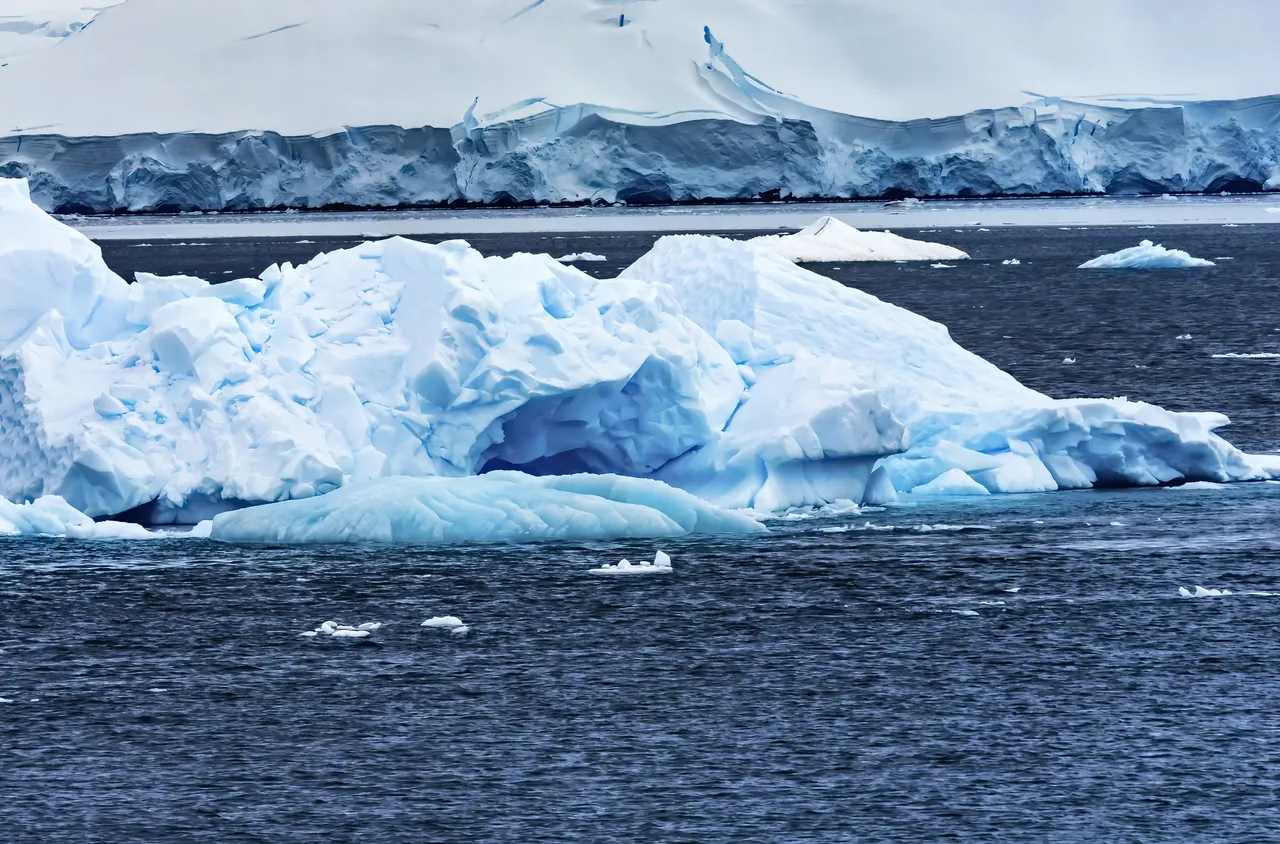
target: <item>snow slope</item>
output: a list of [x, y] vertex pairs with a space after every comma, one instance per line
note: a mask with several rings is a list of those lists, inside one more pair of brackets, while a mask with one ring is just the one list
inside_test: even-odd
[[81, 0], [6, 0], [0, 7], [0, 67], [4, 67], [16, 58], [60, 45], [63, 40], [84, 30], [101, 11], [119, 4], [124, 0], [98, 0], [92, 3]]
[[[356, 7], [336, 0], [128, 0], [61, 45], [0, 67], [1, 175], [31, 177], [36, 199], [47, 209], [99, 211], [398, 205], [467, 202], [665, 201], [772, 196], [829, 197], [1223, 190], [1280, 186], [1280, 102], [1273, 87], [1280, 60], [1262, 41], [1239, 41], [1232, 15], [1207, 15], [1191, 0], [1082, 0], [1062, 9], [1010, 0], [957, 4], [934, 0], [480, 0], [367, 0]], [[1181, 28], [1234, 46], [1230, 51], [1172, 49], [1148, 24], [1157, 17], [1168, 31]], [[1265, 0], [1235, 0], [1247, 13], [1266, 14]], [[989, 60], [973, 60], [978, 45], [991, 45]], [[1077, 58], [1080, 43], [1091, 44], [1091, 61]], [[1097, 97], [1117, 90], [1147, 97]], [[1029, 102], [1028, 89], [1052, 94]]]
[[[1244, 455], [1212, 432], [1227, 421], [1219, 415], [1175, 413], [1123, 400], [1054, 401], [951, 342], [945, 327], [806, 270], [748, 243], [701, 236], [667, 236], [616, 280], [598, 280], [541, 254], [487, 259], [461, 241], [432, 245], [394, 238], [318, 256], [302, 267], [272, 266], [260, 277], [211, 285], [196, 278], [142, 276], [131, 286], [107, 270], [95, 245], [33, 206], [22, 182], [0, 180], [0, 300], [15, 304], [0, 322], [0, 495], [18, 503], [56, 494], [90, 517], [126, 513], [153, 523], [194, 523], [246, 504], [305, 499], [369, 481], [369, 496], [409, 494], [410, 486], [376, 486], [389, 477], [464, 479], [503, 469], [535, 475], [580, 475], [501, 491], [512, 512], [545, 513], [537, 491], [585, 483], [594, 500], [573, 505], [588, 521], [619, 509], [603, 501], [651, 505], [672, 519], [673, 486], [720, 507], [771, 510], [843, 500], [886, 500], [957, 469], [991, 492], [1022, 492], [1094, 485], [1264, 478], [1280, 470], [1280, 460]], [[300, 536], [337, 536], [352, 524], [330, 507], [343, 499], [287, 510]], [[481, 501], [488, 492], [448, 484], [411, 488], [419, 503], [439, 516], [441, 500]], [[436, 525], [415, 506], [389, 529], [394, 536], [426, 536]], [[580, 477], [583, 473], [652, 479], [646, 487]], [[458, 521], [454, 539], [478, 534]]]

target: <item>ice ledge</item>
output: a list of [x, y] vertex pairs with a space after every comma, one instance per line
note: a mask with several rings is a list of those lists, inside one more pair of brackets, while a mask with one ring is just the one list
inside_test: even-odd
[[1130, 108], [1055, 101], [933, 120], [892, 123], [811, 109], [744, 122], [729, 116], [641, 126], [610, 110], [573, 104], [489, 125], [445, 128], [359, 127], [320, 137], [254, 132], [219, 134], [138, 134], [113, 137], [11, 136], [0, 138], [0, 176], [29, 178], [34, 200], [47, 211], [92, 213], [350, 207], [367, 208], [512, 203], [654, 203], [793, 198], [953, 197], [1247, 191], [1280, 189], [1280, 96], [1253, 99]]

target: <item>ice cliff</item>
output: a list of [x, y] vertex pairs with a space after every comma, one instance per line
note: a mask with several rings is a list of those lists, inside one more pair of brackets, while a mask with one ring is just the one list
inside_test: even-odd
[[[211, 285], [197, 278], [142, 276], [132, 285], [107, 270], [95, 245], [35, 207], [22, 181], [0, 180], [0, 295], [7, 304], [0, 326], [0, 496], [19, 503], [54, 494], [93, 517], [124, 514], [153, 523], [192, 523], [247, 504], [312, 498], [340, 488], [399, 477], [466, 479], [504, 469], [534, 476], [615, 475], [682, 490], [718, 507], [772, 510], [841, 500], [876, 501], [925, 486], [955, 469], [990, 492], [1023, 492], [1108, 484], [1152, 484], [1182, 479], [1225, 481], [1270, 477], [1277, 461], [1243, 454], [1212, 432], [1228, 420], [1218, 415], [1175, 413], [1122, 399], [1054, 401], [953, 343], [943, 326], [817, 275], [752, 244], [701, 236], [666, 237], [616, 280], [596, 280], [547, 256], [484, 257], [460, 240], [433, 246], [396, 238], [321, 255], [301, 267], [274, 266], [260, 276]], [[424, 488], [413, 495], [473, 495], [460, 489]], [[621, 503], [637, 504], [636, 491], [627, 487]]]
[[[1078, 3], [1065, 13], [1039, 5], [991, 0], [956, 11], [933, 4], [860, 0], [696, 0], [443, 3], [417, 0], [367, 0], [356, 14], [336, 0], [207, 0], [178, 6], [167, 0], [126, 0], [59, 45], [0, 67], [0, 176], [27, 177], [40, 207], [60, 211], [239, 210], [264, 208], [522, 202], [660, 202], [734, 199], [1259, 190], [1280, 188], [1280, 112], [1274, 52], [1230, 36], [1232, 56], [1142, 47], [1151, 16], [1207, 31], [1219, 22], [1147, 0], [1087, 0], [1109, 28], [1081, 27], [1092, 15]], [[1031, 97], [1018, 87], [1053, 91], [1126, 90], [1204, 92], [1184, 99]], [[1121, 62], [1100, 47], [1087, 63], [1067, 49], [1073, 32], [1092, 43], [1114, 39]], [[976, 62], [964, 38], [995, 45], [989, 62]], [[1052, 18], [1060, 38], [1047, 42], [1039, 33]]]

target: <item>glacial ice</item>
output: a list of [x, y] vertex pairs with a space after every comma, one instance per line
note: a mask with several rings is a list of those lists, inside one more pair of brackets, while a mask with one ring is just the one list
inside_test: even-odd
[[30, 503], [16, 504], [0, 497], [0, 537], [27, 536], [49, 536], [79, 539], [154, 539], [163, 536], [134, 523], [107, 521], [96, 522], [70, 505], [59, 496], [44, 496]]
[[590, 569], [589, 573], [599, 575], [617, 575], [663, 573], [671, 573], [673, 569], [669, 555], [659, 549], [656, 553], [654, 560], [649, 563], [632, 563], [628, 560], [624, 559], [615, 564], [604, 564], [596, 568]]
[[909, 239], [889, 232], [861, 231], [827, 215], [796, 233], [788, 235], [766, 235], [751, 239], [749, 243], [795, 262], [938, 261], [968, 259], [968, 255], [962, 251], [945, 245]]
[[1056, 400], [1036, 392], [952, 342], [944, 326], [813, 273], [752, 244], [704, 236], [668, 236], [615, 280], [597, 280], [544, 256], [484, 257], [460, 241], [431, 245], [394, 238], [317, 256], [302, 267], [272, 266], [259, 277], [211, 285], [197, 278], [141, 275], [131, 286], [107, 270], [95, 245], [35, 208], [21, 182], [0, 180], [0, 297], [15, 304], [0, 318], [0, 494], [18, 503], [58, 494], [82, 514], [187, 524], [213, 519], [212, 537], [250, 541], [477, 541], [502, 538], [648, 536], [761, 529], [719, 508], [779, 511], [834, 502], [881, 503], [922, 487], [1017, 492], [1190, 480], [1229, 481], [1278, 476], [1280, 457], [1245, 455], [1212, 432], [1228, 421], [1219, 414], [1176, 413], [1126, 400]]
[[559, 263], [568, 264], [582, 262], [603, 262], [608, 260], [607, 256], [597, 254], [588, 251], [588, 252], [566, 254], [556, 259]]
[[[1274, 60], [1263, 43], [1243, 43], [1229, 27], [1247, 15], [1205, 16], [1191, 3], [1125, 18], [1112, 3], [1056, 20], [1052, 45], [1043, 39], [1045, 11], [1003, 0], [963, 15], [923, 14], [910, 3], [866, 10], [867, 26], [832, 25], [848, 9], [829, 0], [795, 0], [779, 15], [776, 0], [671, 0], [630, 4], [625, 28], [595, 0], [542, 3], [520, 15], [521, 0], [451, 4], [445, 14], [418, 0], [366, 0], [357, 12], [335, 0], [275, 0], [271, 3], [205, 2], [179, 10], [166, 0], [129, 0], [75, 36], [5, 67], [0, 174], [31, 177], [37, 201], [45, 208], [73, 211], [234, 209], [514, 201], [569, 202], [839, 197], [1182, 192], [1273, 188], [1280, 184], [1280, 153], [1272, 141], [1280, 103], [1273, 86]], [[1206, 43], [1234, 43], [1230, 56], [1173, 51], [1146, 35], [1156, 14], [1172, 32], [1195, 30]], [[1029, 86], [1054, 90], [1198, 91], [1196, 101], [1116, 97], [1077, 101], [1021, 93]], [[974, 43], [1000, 44], [1001, 74], [984, 73], [968, 52]], [[899, 43], [928, 44], [929, 63], [901, 61]], [[285, 101], [261, 79], [297, 79]], [[1079, 62], [1070, 44], [1111, 44]], [[405, 78], [424, 82], [412, 97], [403, 95]], [[483, 40], [488, 61], [474, 62], [474, 45]], [[148, 61], [117, 62], [136, 52]]]
[[458, 478], [388, 478], [352, 484], [320, 496], [257, 506], [220, 514], [213, 519], [212, 538], [231, 542], [326, 543], [359, 542], [449, 544], [555, 539], [580, 541], [622, 538], [673, 537], [696, 533], [763, 533], [762, 525], [746, 515], [729, 512], [657, 481], [608, 475], [579, 475], [534, 477], [512, 472], [494, 472], [482, 476]]
[[1170, 250], [1149, 240], [1143, 240], [1140, 245], [1097, 257], [1080, 265], [1079, 269], [1154, 269], [1212, 267], [1216, 265], [1211, 261], [1194, 257], [1182, 250]]

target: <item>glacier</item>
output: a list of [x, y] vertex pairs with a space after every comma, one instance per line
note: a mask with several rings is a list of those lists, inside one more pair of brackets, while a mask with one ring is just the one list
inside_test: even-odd
[[1168, 249], [1149, 240], [1142, 240], [1138, 246], [1099, 256], [1080, 265], [1079, 269], [1157, 269], [1202, 268], [1215, 266], [1214, 262], [1206, 259], [1197, 258], [1182, 250]]
[[[568, 0], [531, 6], [519, 0], [464, 4], [402, 0], [368, 0], [357, 13], [336, 0], [209, 0], [180, 10], [165, 0], [128, 0], [99, 13], [90, 25], [57, 43], [0, 67], [0, 176], [28, 178], [36, 201], [46, 210], [83, 213], [528, 203], [650, 203], [724, 200], [1248, 191], [1280, 189], [1280, 98], [1272, 87], [1278, 62], [1272, 53], [1225, 32], [1231, 57], [1153, 49], [1142, 36], [1153, 17], [1203, 32], [1226, 24], [1148, 0], [1090, 0], [1094, 18], [1077, 6], [1068, 14], [1006, 0], [990, 0], [959, 13], [916, 2], [656, 0], [619, 5], [609, 0]], [[1002, 74], [982, 74], [958, 32], [983, 43], [1001, 43]], [[1037, 96], [1022, 91], [1147, 90], [1143, 96]], [[1084, 63], [1061, 43], [1114, 43]], [[899, 43], [928, 44], [930, 62], [909, 60], [897, 52]], [[1061, 39], [1047, 45], [1041, 35], [1050, 17]], [[291, 80], [284, 100], [263, 79]], [[146, 61], [117, 62], [142, 46]], [[483, 42], [486, 62], [474, 61], [474, 44]], [[1085, 23], [1108, 19], [1106, 32]], [[1176, 99], [1161, 91], [1194, 92]]]
[[[461, 240], [432, 245], [394, 237], [320, 255], [301, 266], [272, 266], [260, 276], [213, 284], [194, 277], [140, 275], [131, 285], [107, 269], [96, 245], [36, 207], [22, 181], [0, 180], [0, 295], [11, 305], [0, 320], [0, 496], [19, 504], [57, 495], [82, 514], [160, 525], [213, 521], [215, 536], [266, 537], [275, 524], [299, 537], [353, 536], [356, 523], [382, 537], [484, 537], [485, 529], [431, 521], [443, 502], [502, 498], [515, 525], [542, 525], [528, 535], [566, 535], [540, 507], [547, 496], [582, 495], [573, 506], [588, 522], [641, 505], [647, 530], [694, 529], [671, 508], [707, 506], [713, 523], [729, 525], [721, 510], [777, 511], [840, 501], [883, 503], [905, 493], [982, 488], [993, 493], [1195, 481], [1255, 480], [1280, 476], [1280, 457], [1243, 454], [1214, 432], [1228, 421], [1217, 413], [1176, 413], [1125, 399], [1051, 399], [952, 342], [944, 326], [812, 272], [750, 242], [696, 235], [666, 236], [616, 279], [597, 280], [544, 254], [485, 257]], [[507, 487], [491, 496], [475, 478]], [[411, 508], [392, 520], [396, 496]], [[289, 502], [284, 511], [245, 508]], [[290, 519], [247, 514], [288, 512]], [[361, 510], [361, 497], [383, 504]]]

